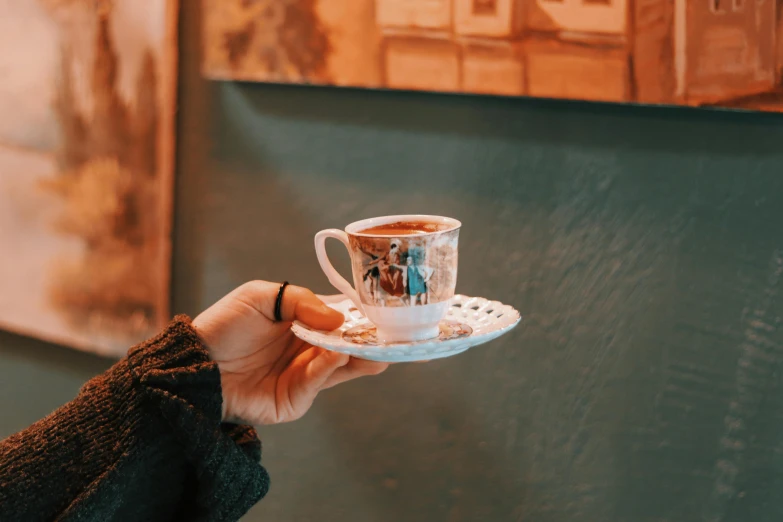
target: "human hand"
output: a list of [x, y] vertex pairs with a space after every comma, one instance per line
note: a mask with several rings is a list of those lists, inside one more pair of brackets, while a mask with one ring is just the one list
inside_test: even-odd
[[294, 336], [290, 329], [291, 321], [297, 320], [314, 329], [331, 330], [338, 328], [344, 321], [343, 315], [325, 305], [308, 289], [289, 285], [285, 290], [281, 308], [282, 322], [274, 322], [274, 308], [280, 285], [262, 281], [253, 281], [240, 286], [198, 316], [192, 323], [220, 370], [223, 395], [223, 421], [253, 424], [273, 424], [296, 420], [306, 413], [320, 391], [361, 376], [380, 374], [389, 364], [366, 361], [312, 346]]

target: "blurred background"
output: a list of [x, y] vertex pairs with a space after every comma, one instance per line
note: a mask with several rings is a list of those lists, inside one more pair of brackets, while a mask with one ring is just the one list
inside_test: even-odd
[[[779, 521], [783, 515], [783, 336], [781, 332], [783, 259], [783, 128], [778, 115], [360, 90], [207, 82], [199, 75], [201, 15], [198, 2], [182, 2], [172, 312], [194, 315], [248, 279], [288, 280], [323, 293], [332, 292], [316, 261], [311, 238], [321, 228], [342, 226], [361, 217], [422, 211], [456, 217], [464, 222], [458, 291], [508, 302], [522, 311], [524, 322], [510, 335], [460, 356], [427, 364], [401, 364], [379, 377], [354, 382], [322, 394], [307, 417], [293, 424], [259, 429], [273, 489], [244, 520], [421, 522], [426, 521]], [[111, 360], [0, 332], [0, 439], [23, 428], [74, 397], [83, 382], [113, 364]], [[347, 255], [335, 244], [331, 253], [347, 273]]]

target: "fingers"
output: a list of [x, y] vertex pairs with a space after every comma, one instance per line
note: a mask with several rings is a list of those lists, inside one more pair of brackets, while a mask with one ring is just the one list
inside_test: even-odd
[[323, 384], [322, 389], [326, 389], [357, 378], [365, 376], [377, 375], [383, 372], [389, 367], [389, 363], [375, 362], [351, 357], [349, 362], [345, 365], [336, 369], [330, 377]]
[[299, 418], [309, 409], [318, 394], [322, 390], [365, 375], [375, 375], [382, 372], [389, 366], [385, 363], [376, 363], [353, 358], [345, 354], [329, 351], [322, 348], [310, 347], [295, 358], [283, 374], [282, 378], [278, 381], [283, 389], [278, 395], [282, 397], [287, 397], [287, 413], [283, 416], [288, 420]]
[[298, 380], [304, 396], [316, 395], [319, 391], [363, 376], [378, 375], [387, 369], [390, 364], [369, 361], [350, 357], [349, 355], [313, 347], [305, 353], [298, 356], [295, 365], [303, 369]]
[[[317, 298], [313, 292], [305, 288], [289, 285], [285, 289], [281, 306], [281, 318], [286, 322], [297, 320], [312, 328], [319, 330], [333, 330], [340, 327], [344, 321], [344, 316], [339, 312], [329, 307]], [[280, 288], [279, 284], [262, 281], [254, 281], [245, 284], [236, 290], [238, 297], [249, 304], [270, 321], [274, 321], [275, 304]]]
[[346, 366], [350, 362], [351, 358], [349, 355], [321, 349], [321, 353], [312, 359], [307, 365], [305, 369], [305, 383], [309, 391], [316, 393], [323, 388], [325, 384], [333, 374]]

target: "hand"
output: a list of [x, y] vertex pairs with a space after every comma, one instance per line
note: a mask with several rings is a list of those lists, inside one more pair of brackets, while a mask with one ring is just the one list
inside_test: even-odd
[[236, 423], [271, 424], [296, 420], [307, 412], [319, 392], [343, 382], [363, 376], [380, 374], [389, 364], [370, 362], [309, 345], [295, 337], [290, 330], [291, 321], [297, 320], [314, 329], [331, 330], [338, 328], [344, 321], [343, 315], [325, 305], [309, 290], [294, 286], [286, 287], [281, 308], [282, 322], [274, 322], [274, 307], [280, 284], [253, 280], [236, 289], [198, 316], [193, 322], [211, 357], [219, 366], [223, 395], [223, 420]]

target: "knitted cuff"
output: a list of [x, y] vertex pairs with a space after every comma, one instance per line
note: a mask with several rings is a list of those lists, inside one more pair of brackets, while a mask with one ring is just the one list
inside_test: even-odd
[[222, 393], [218, 365], [210, 360], [207, 352], [187, 316], [177, 316], [171, 324], [158, 336], [130, 350], [127, 358], [131, 373], [143, 396], [150, 401], [172, 427], [195, 470], [199, 492], [188, 516], [189, 520], [236, 520], [267, 492], [270, 478], [260, 464], [260, 443], [253, 427], [221, 424]]
[[135, 382], [150, 396], [163, 395], [170, 399], [176, 398], [196, 407], [203, 416], [217, 426], [220, 422], [222, 415], [222, 392], [220, 384], [220, 376], [217, 364], [211, 361], [206, 350], [187, 316], [179, 315], [157, 336], [131, 349], [127, 357], [130, 370]]

